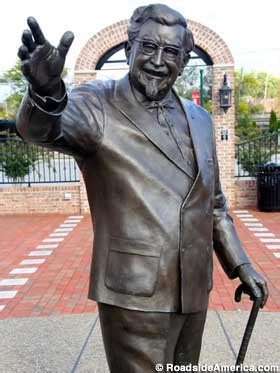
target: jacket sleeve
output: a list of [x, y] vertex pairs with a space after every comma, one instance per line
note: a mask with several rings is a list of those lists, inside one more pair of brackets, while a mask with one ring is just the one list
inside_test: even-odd
[[221, 188], [219, 173], [219, 169], [216, 151], [216, 144], [215, 135], [213, 129], [213, 144], [214, 154], [215, 176], [214, 208], [213, 213], [213, 246], [217, 256], [222, 266], [228, 277], [232, 279], [237, 277], [236, 269], [243, 264], [250, 263], [250, 262], [242, 247], [241, 243], [238, 237], [231, 217], [228, 211], [226, 200]]
[[54, 110], [48, 110], [31, 96], [30, 90], [27, 92], [21, 104], [17, 117], [16, 124], [18, 134], [24, 139], [35, 144], [56, 150], [78, 157], [95, 152], [98, 146], [102, 142], [104, 126], [104, 113], [101, 95], [101, 90], [95, 84], [83, 84], [72, 90], [68, 98], [66, 96], [61, 102], [57, 101], [57, 104]]

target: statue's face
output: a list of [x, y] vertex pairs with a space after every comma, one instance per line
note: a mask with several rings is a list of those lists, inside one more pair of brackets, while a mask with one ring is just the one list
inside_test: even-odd
[[129, 70], [131, 79], [133, 86], [145, 95], [151, 100], [160, 100], [166, 95], [173, 85], [178, 75], [182, 72], [185, 65], [183, 45], [184, 45], [185, 31], [184, 27], [180, 25], [163, 25], [152, 20], [148, 20], [142, 27], [136, 39], [131, 46], [128, 45], [126, 52], [129, 59]]

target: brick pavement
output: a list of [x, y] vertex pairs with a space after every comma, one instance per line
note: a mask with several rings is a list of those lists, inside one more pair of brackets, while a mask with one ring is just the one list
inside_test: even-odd
[[[68, 216], [58, 215], [48, 215], [46, 216], [34, 216], [0, 217], [1, 240], [0, 245], [0, 279], [28, 277], [28, 282], [22, 286], [0, 286], [0, 291], [13, 290], [19, 291], [13, 299], [0, 299], [0, 304], [7, 306], [0, 312], [0, 318], [13, 317], [44, 316], [62, 313], [96, 312], [96, 303], [87, 299], [87, 292], [91, 252], [92, 232], [90, 218], [87, 217], [72, 230], [56, 248], [51, 250], [51, 255], [45, 256], [28, 256], [39, 244], [49, 245], [42, 240], [50, 237], [60, 225], [64, 223]], [[34, 266], [39, 268], [34, 274], [25, 274], [9, 275], [10, 269], [22, 267], [28, 268]], [[18, 265], [23, 260], [36, 259], [44, 257], [45, 263], [37, 265]], [[46, 251], [41, 249], [37, 251]]]
[[[0, 319], [14, 317], [46, 316], [56, 314], [97, 312], [96, 303], [87, 299], [88, 281], [91, 257], [92, 235], [91, 221], [88, 215], [76, 222], [76, 227], [56, 243], [57, 247], [49, 250], [44, 248], [45, 245], [52, 245], [58, 233], [56, 229], [62, 229], [61, 224], [72, 225], [68, 215], [29, 216], [0, 216], [1, 239], [0, 244], [0, 297], [3, 292], [17, 291], [16, 295], [9, 299], [0, 299], [0, 307], [5, 306], [0, 313]], [[268, 280], [271, 296], [264, 311], [280, 311], [280, 259], [273, 254], [280, 251], [268, 249], [266, 243], [261, 242], [261, 237], [255, 235], [256, 231], [249, 230], [248, 223], [241, 220], [236, 213], [232, 213], [239, 234], [244, 246], [256, 269], [264, 274]], [[215, 257], [214, 264], [214, 288], [211, 294], [210, 309], [215, 310], [227, 310], [250, 309], [252, 303], [244, 299], [238, 304], [233, 301], [234, 291], [238, 284], [237, 280], [232, 281], [228, 280]], [[255, 210], [251, 210], [243, 215], [250, 214], [257, 224], [261, 224], [266, 233], [274, 234], [273, 239], [280, 238], [280, 213], [261, 213]], [[2, 285], [1, 280], [21, 279], [28, 279], [24, 285]], [[14, 268], [37, 268], [34, 273], [22, 274], [9, 274]], [[24, 260], [31, 259], [44, 259], [44, 263], [38, 264], [19, 264]], [[50, 255], [44, 256], [32, 256], [28, 254], [40, 251], [50, 251]], [[37, 249], [37, 245], [44, 245], [42, 249]]]

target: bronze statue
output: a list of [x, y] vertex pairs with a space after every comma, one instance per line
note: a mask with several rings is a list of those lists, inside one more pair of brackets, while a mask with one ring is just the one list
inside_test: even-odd
[[157, 4], [138, 8], [133, 12], [128, 29], [128, 40], [125, 48], [129, 70], [128, 76], [116, 81], [96, 81], [78, 86], [72, 90], [68, 97], [61, 77], [66, 55], [74, 38], [72, 32], [65, 32], [57, 48], [47, 42], [35, 18], [28, 18], [29, 30], [23, 32], [22, 41], [18, 54], [22, 62], [22, 71], [30, 85], [17, 117], [17, 132], [28, 141], [75, 156], [85, 181], [91, 213], [94, 218], [94, 246], [90, 279], [89, 298], [97, 301], [106, 354], [111, 373], [154, 373], [155, 363], [198, 364], [209, 295], [212, 287], [213, 248], [230, 280], [237, 277], [248, 287], [252, 298], [262, 297], [262, 307], [266, 302], [268, 295], [266, 282], [252, 267], [240, 243], [228, 212], [225, 198], [221, 190], [212, 121], [210, 115], [202, 108], [178, 96], [172, 87], [176, 79], [182, 72], [189, 59], [189, 55], [194, 46], [194, 40], [183, 16], [165, 5]]

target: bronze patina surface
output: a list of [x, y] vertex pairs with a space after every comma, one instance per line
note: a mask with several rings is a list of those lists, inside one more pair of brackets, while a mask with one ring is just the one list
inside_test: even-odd
[[29, 83], [29, 87], [18, 114], [17, 129], [20, 136], [33, 143], [73, 155], [78, 163], [85, 182], [92, 216], [94, 220], [94, 246], [90, 279], [89, 298], [98, 301], [104, 343], [110, 371], [118, 373], [154, 373], [155, 363], [197, 364], [210, 292], [212, 287], [212, 263], [214, 250], [230, 280], [237, 277], [250, 289], [251, 298], [262, 297], [262, 307], [268, 296], [266, 282], [252, 267], [241, 245], [232, 222], [220, 184], [212, 119], [207, 111], [187, 100], [180, 98], [172, 88], [176, 79], [182, 72], [189, 59], [189, 55], [194, 46], [193, 37], [183, 16], [165, 5], [157, 4], [136, 8], [130, 20], [126, 50], [129, 73], [122, 80], [96, 81], [78, 86], [68, 95], [61, 77], [66, 55], [74, 38], [73, 32], [65, 32], [57, 48], [47, 41], [36, 20], [30, 16], [28, 23], [30, 30], [23, 31], [22, 42], [18, 54], [22, 62], [22, 71]]

